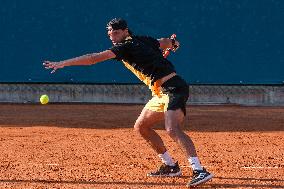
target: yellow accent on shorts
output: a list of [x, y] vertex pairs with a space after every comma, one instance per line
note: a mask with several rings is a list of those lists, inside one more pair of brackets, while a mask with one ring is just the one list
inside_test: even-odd
[[148, 102], [145, 106], [146, 109], [157, 112], [163, 112], [167, 111], [168, 108], [169, 98], [167, 94], [163, 94], [159, 83], [157, 82], [151, 83], [151, 79], [152, 78], [148, 77], [141, 72], [137, 70], [126, 61], [124, 60], [122, 60], [122, 61], [127, 69], [128, 68], [131, 71], [142, 81], [148, 86], [152, 93], [153, 97]]
[[159, 96], [155, 95], [151, 98], [145, 106], [146, 109], [156, 112], [163, 112], [167, 111], [169, 102], [169, 96], [166, 94], [160, 94]]

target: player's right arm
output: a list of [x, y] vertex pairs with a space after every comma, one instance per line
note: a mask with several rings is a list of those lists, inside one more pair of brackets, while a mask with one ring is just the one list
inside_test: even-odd
[[43, 66], [45, 66], [46, 69], [53, 69], [51, 73], [53, 73], [58, 69], [62, 68], [66, 66], [72, 66], [87, 65], [91, 65], [107, 60], [115, 58], [116, 56], [111, 50], [107, 50], [99, 53], [95, 53], [89, 54], [74, 58], [58, 62], [46, 61], [44, 61]]
[[161, 49], [164, 50], [173, 48], [176, 47], [174, 46], [179, 47], [180, 44], [179, 41], [168, 38], [160, 38], [162, 39], [158, 39], [160, 46]]
[[180, 44], [176, 39], [176, 34], [172, 34], [170, 38], [164, 38], [158, 39], [160, 47], [161, 50], [162, 48], [163, 57], [166, 59], [170, 52], [171, 51], [175, 52], [178, 48], [179, 48]]

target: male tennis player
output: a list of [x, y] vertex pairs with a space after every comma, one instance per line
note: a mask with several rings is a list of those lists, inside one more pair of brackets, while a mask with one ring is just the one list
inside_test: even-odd
[[152, 128], [159, 121], [165, 120], [165, 129], [170, 137], [179, 144], [186, 154], [193, 171], [193, 175], [192, 179], [187, 186], [196, 186], [209, 180], [214, 176], [202, 167], [196, 153], [195, 147], [190, 137], [185, 134], [181, 128], [186, 112], [186, 103], [189, 93], [189, 89], [187, 84], [181, 77], [177, 75], [173, 65], [170, 61], [163, 57], [162, 51], [168, 48], [178, 48], [179, 42], [173, 39], [166, 38], [156, 39], [146, 36], [139, 36], [133, 35], [129, 29], [125, 20], [114, 18], [107, 25], [107, 29], [108, 35], [113, 44], [111, 48], [102, 52], [84, 55], [79, 57], [58, 62], [45, 61], [43, 64], [47, 69], [52, 69], [52, 73], [61, 68], [66, 66], [83, 65], [90, 65], [110, 59], [115, 59], [121, 62], [130, 70], [142, 81], [148, 86], [152, 92], [153, 97], [145, 106], [135, 123], [134, 128], [151, 146], [157, 153], [163, 163], [161, 167], [157, 170], [148, 174], [148, 176], [177, 176], [181, 175], [181, 171], [178, 162], [174, 162], [167, 150], [161, 138]]

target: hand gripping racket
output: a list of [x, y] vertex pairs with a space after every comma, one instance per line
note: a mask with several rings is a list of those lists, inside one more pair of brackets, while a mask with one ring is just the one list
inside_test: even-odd
[[[167, 57], [170, 53], [170, 51], [176, 52], [175, 51], [180, 47], [177, 45], [173, 44], [173, 47], [165, 49], [164, 51], [163, 49], [163, 57], [166, 58], [167, 58]], [[172, 34], [170, 38], [172, 40], [176, 40], [176, 34]]]

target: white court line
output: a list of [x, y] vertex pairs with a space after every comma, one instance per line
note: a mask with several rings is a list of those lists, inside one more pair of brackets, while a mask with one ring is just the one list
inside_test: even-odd
[[[284, 167], [280, 167], [276, 166], [272, 167], [267, 166], [269, 167], [261, 166], [243, 166], [245, 167], [240, 167], [240, 169], [248, 169], [246, 170], [251, 169], [284, 169]], [[46, 164], [38, 163], [29, 163], [27, 164], [34, 165], [42, 165], [55, 166], [59, 166], [59, 164], [57, 163], [50, 163]], [[191, 168], [191, 166], [187, 165], [180, 165], [181, 168]], [[209, 166], [204, 165], [206, 166], [202, 166], [206, 168], [212, 168], [216, 166], [213, 166], [207, 165]]]
[[[240, 167], [240, 169], [280, 169], [283, 167], [277, 167], [279, 166], [272, 167], [258, 166], [243, 166], [245, 167]], [[179, 167], [191, 168], [191, 166], [181, 166]], [[215, 166], [202, 166], [206, 168], [214, 167]]]
[[273, 167], [269, 167], [255, 166], [249, 166], [247, 167], [246, 165], [245, 167], [241, 167], [241, 169], [277, 169], [282, 168], [277, 166]]

